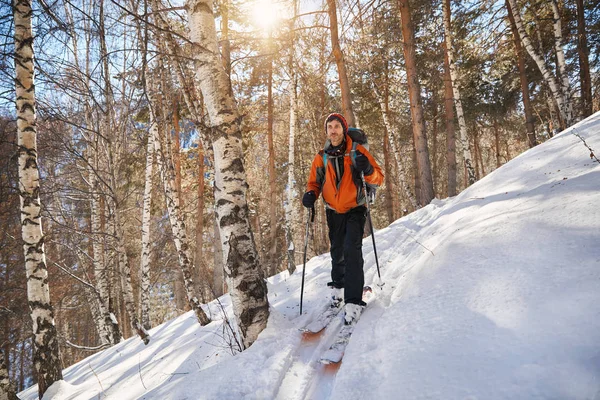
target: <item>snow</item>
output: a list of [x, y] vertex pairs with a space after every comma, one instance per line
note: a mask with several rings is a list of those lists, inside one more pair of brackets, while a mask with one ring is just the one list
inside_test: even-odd
[[[150, 330], [151, 342], [146, 346], [135, 337], [86, 359], [64, 370], [64, 380], [53, 384], [44, 399], [300, 399], [600, 399], [600, 164], [589, 158], [589, 151], [574, 133], [579, 134], [589, 146], [600, 151], [600, 112], [504, 165], [452, 199], [439, 200], [375, 233], [384, 287], [374, 289], [376, 297], [359, 320], [341, 365], [331, 370], [317, 362], [342, 323], [336, 320], [321, 336], [305, 341], [298, 329], [308, 323], [327, 304], [330, 265], [327, 253], [307, 262], [303, 316], [298, 316], [302, 265], [290, 276], [286, 271], [268, 280], [271, 315], [268, 326], [251, 348], [234, 356], [229, 348], [223, 314], [216, 301], [208, 305], [214, 322], [201, 328], [191, 312]], [[366, 283], [376, 283], [377, 275], [371, 237], [363, 241]], [[36, 399], [36, 386], [18, 394], [23, 399]], [[227, 295], [219, 299], [232, 320], [231, 304]]]

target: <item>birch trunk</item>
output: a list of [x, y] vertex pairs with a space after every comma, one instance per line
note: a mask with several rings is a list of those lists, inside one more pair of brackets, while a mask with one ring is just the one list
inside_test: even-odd
[[551, 4], [553, 12], [554, 20], [553, 26], [555, 39], [554, 43], [557, 61], [557, 76], [561, 85], [561, 90], [565, 99], [566, 117], [562, 129], [565, 129], [572, 124], [574, 119], [573, 112], [573, 107], [571, 99], [571, 88], [569, 76], [568, 76], [564, 50], [563, 51], [565, 41], [563, 36], [562, 29], [561, 17], [557, 0], [551, 0]]
[[5, 361], [5, 357], [4, 353], [0, 348], [0, 400], [18, 400], [15, 387], [10, 380], [7, 365]]
[[403, 44], [403, 48], [405, 60], [411, 112], [414, 143], [416, 156], [417, 174], [420, 188], [418, 197], [419, 205], [424, 206], [430, 203], [435, 196], [434, 193], [426, 130], [422, 104], [421, 90], [416, 67], [414, 35], [414, 31], [409, 0], [399, 0], [402, 28]]
[[[88, 182], [91, 195], [90, 207], [91, 249], [96, 291], [90, 291], [88, 295], [90, 302], [90, 307], [96, 323], [100, 340], [103, 345], [113, 345], [121, 341], [122, 337], [117, 320], [110, 312], [109, 307], [108, 285], [105, 272], [106, 267], [103, 262], [103, 241], [98, 238], [101, 228], [101, 213], [99, 180], [97, 175], [99, 170], [98, 165], [98, 138], [94, 129], [94, 125], [88, 100], [85, 101], [84, 107], [86, 126], [89, 136], [84, 133], [88, 142], [87, 152], [89, 177]], [[64, 7], [70, 30], [71, 41], [73, 48], [74, 61], [78, 71], [86, 70], [84, 75], [82, 72], [81, 81], [86, 83], [79, 88], [83, 91], [90, 86], [90, 54], [89, 37], [83, 38], [88, 43], [86, 47], [85, 70], [79, 61], [78, 38], [77, 32], [74, 28], [71, 5], [65, 2]]]
[[468, 134], [462, 104], [459, 86], [459, 74], [455, 62], [452, 41], [452, 37], [450, 0], [442, 0], [443, 12], [446, 49], [453, 93], [453, 97], [459, 125], [459, 142], [461, 146], [464, 162], [467, 174], [467, 187], [476, 182], [476, 175], [472, 163], [472, 157], [469, 146]]
[[520, 12], [516, 0], [508, 0], [510, 6], [512, 10], [518, 34], [527, 51], [536, 64], [551, 91], [553, 100], [555, 102], [560, 114], [560, 119], [566, 126], [570, 126], [572, 122], [568, 110], [570, 107], [567, 103], [567, 98], [562, 91], [562, 87], [557, 78], [552, 73], [546, 64], [542, 56], [534, 48], [530, 38], [526, 31], [520, 15]]
[[111, 74], [108, 63], [108, 55], [105, 32], [104, 1], [100, 1], [99, 14], [99, 20], [100, 54], [102, 58], [102, 63], [104, 83], [104, 93], [106, 105], [105, 118], [103, 127], [104, 138], [108, 138], [106, 152], [107, 150], [108, 168], [112, 193], [109, 199], [113, 212], [111, 216], [113, 224], [112, 228], [119, 271], [124, 304], [132, 330], [137, 333], [144, 344], [148, 344], [150, 338], [147, 332], [142, 326], [137, 315], [131, 280], [131, 271], [124, 241], [123, 225], [121, 223], [122, 201], [118, 188], [120, 180], [118, 174], [120, 169], [118, 163], [124, 148], [124, 141], [118, 134], [115, 128], [114, 115], [114, 96], [110, 79]]
[[213, 133], [213, 145], [215, 157], [215, 202], [222, 243], [226, 274], [234, 311], [244, 347], [250, 346], [266, 326], [269, 313], [266, 284], [259, 264], [248, 217], [248, 207], [246, 198], [247, 182], [243, 163], [242, 140], [240, 126], [241, 119], [233, 98], [227, 75], [222, 67], [218, 50], [212, 0], [189, 0], [187, 6], [192, 42], [196, 45], [195, 54], [197, 62], [197, 76], [206, 105]]
[[145, 345], [149, 344], [150, 337], [148, 333], [141, 324], [136, 311], [136, 304], [133, 293], [133, 286], [131, 280], [131, 270], [124, 242], [124, 237], [120, 213], [120, 205], [118, 201], [114, 201], [114, 221], [113, 228], [115, 243], [117, 247], [117, 256], [122, 290], [123, 288], [123, 298], [125, 309], [129, 318], [130, 325], [133, 331], [138, 335]]
[[448, 197], [454, 197], [457, 193], [457, 171], [456, 148], [455, 123], [453, 89], [449, 65], [448, 54], [446, 50], [446, 43], [443, 41], [444, 57], [444, 76], [445, 98], [445, 113], [446, 135], [446, 158], [448, 179], [447, 184], [447, 193]]
[[576, 0], [577, 6], [577, 35], [578, 39], [577, 43], [577, 47], [580, 69], [579, 68], [582, 105], [581, 106], [583, 119], [589, 116], [593, 113], [592, 94], [592, 87], [590, 71], [589, 56], [589, 50], [587, 40], [585, 17], [584, 0]]
[[349, 126], [356, 126], [356, 121], [352, 105], [352, 99], [351, 94], [344, 56], [339, 41], [338, 25], [336, 0], [327, 0], [329, 18], [330, 20], [330, 30], [332, 50], [337, 67], [340, 85], [342, 101], [342, 108], [343, 114], [347, 121]]
[[296, 51], [295, 22], [298, 11], [299, 4], [298, 0], [293, 0], [293, 6], [294, 18], [291, 19], [291, 27], [290, 25], [291, 38], [288, 68], [290, 76], [290, 88], [289, 92], [290, 104], [289, 129], [288, 150], [288, 180], [286, 193], [285, 224], [287, 248], [288, 271], [290, 275], [296, 270], [295, 253], [294, 227], [298, 221], [298, 215], [297, 198], [295, 184], [295, 139], [297, 128], [298, 102], [298, 80], [296, 72]]
[[529, 92], [529, 83], [527, 77], [526, 69], [522, 46], [520, 41], [511, 7], [508, 0], [506, 0], [506, 5], [512, 33], [515, 45], [515, 48], [517, 56], [520, 80], [526, 123], [526, 131], [529, 147], [531, 148], [537, 145], [537, 140], [535, 132], [535, 125], [534, 127], [535, 118], [533, 115]]
[[159, 127], [154, 110], [151, 110], [151, 119], [150, 132], [154, 137], [154, 148], [156, 155], [158, 168], [161, 174], [161, 180], [163, 181], [165, 197], [175, 245], [178, 253], [179, 264], [183, 275], [184, 286], [188, 302], [200, 324], [203, 325], [209, 324], [210, 320], [201, 307], [199, 300], [194, 294], [193, 271], [194, 267], [191, 261], [191, 251], [187, 240], [185, 224], [181, 218], [177, 193], [175, 186], [175, 181], [173, 167], [168, 154], [163, 153], [163, 147], [168, 153], [168, 145], [163, 145], [160, 138]]
[[151, 268], [150, 263], [151, 241], [150, 243], [151, 235], [150, 231], [151, 213], [152, 179], [153, 174], [154, 154], [154, 135], [148, 134], [145, 175], [145, 185], [143, 198], [142, 221], [141, 257], [140, 258], [140, 300], [141, 320], [142, 326], [146, 329], [151, 329], [150, 314], [150, 278]]
[[[205, 188], [204, 167], [204, 151], [201, 140], [199, 140], [197, 150], [198, 151], [197, 166], [198, 177], [197, 182], [198, 185], [197, 190], [197, 198], [198, 196], [196, 211], [196, 227], [195, 225], [196, 232], [195, 243], [196, 247], [195, 256], [195, 265], [198, 271], [203, 272], [200, 274], [203, 279], [208, 279], [205, 269], [205, 264], [203, 260], [203, 246], [204, 242], [203, 238], [204, 232], [204, 211], [205, 205], [204, 192]], [[216, 297], [221, 296], [215, 293], [214, 287], [211, 287], [211, 291]]]
[[285, 221], [288, 267], [288, 273], [293, 274], [296, 268], [295, 257], [294, 230], [294, 224], [298, 221], [297, 216], [296, 195], [294, 174], [295, 152], [295, 140], [296, 132], [298, 103], [297, 92], [297, 80], [295, 72], [295, 66], [293, 60], [294, 44], [292, 43], [290, 62], [290, 91], [289, 95], [290, 99], [290, 110], [288, 150], [288, 178], [286, 194]]
[[54, 314], [50, 299], [47, 268], [44, 247], [44, 238], [42, 230], [40, 191], [40, 178], [38, 166], [35, 92], [34, 77], [34, 58], [32, 28], [32, 9], [30, 0], [16, 0], [13, 7], [14, 19], [16, 104], [18, 146], [18, 162], [21, 226], [27, 283], [27, 294], [33, 325], [33, 363], [37, 376], [39, 397], [42, 398], [47, 389], [55, 382], [62, 379], [61, 360], [57, 332], [54, 322]]
[[393, 140], [394, 134], [393, 128], [389, 118], [389, 114], [387, 105], [387, 101], [376, 87], [374, 83], [373, 85], [375, 94], [379, 104], [386, 133], [389, 139], [389, 144], [391, 148], [391, 154], [393, 155], [397, 167], [399, 184], [414, 210], [418, 209], [418, 202], [409, 185], [406, 176], [406, 170], [402, 161], [399, 151], [396, 146], [395, 140]]
[[[269, 195], [269, 218], [270, 222], [269, 233], [269, 250], [267, 274], [269, 276], [275, 275], [278, 269], [277, 254], [277, 230], [278, 225], [277, 216], [277, 203], [276, 198], [277, 194], [275, 170], [275, 157], [273, 131], [273, 97], [272, 93], [273, 77], [273, 56], [269, 55], [267, 91], [268, 89], [267, 116], [268, 128], [267, 126], [268, 149]], [[271, 46], [271, 38], [269, 38], [269, 49]], [[272, 49], [268, 52], [272, 54]]]
[[[120, 342], [122, 338], [118, 322], [109, 309], [109, 282], [107, 274], [107, 269], [102, 257], [104, 249], [103, 240], [93, 236], [92, 241], [92, 257], [93, 261], [95, 282], [98, 293], [97, 298], [98, 308], [102, 318], [102, 323], [103, 332], [99, 332], [102, 344], [115, 344]], [[101, 218], [101, 205], [98, 181], [95, 170], [89, 167], [89, 179], [91, 190], [91, 230], [94, 235], [98, 235], [101, 231], [102, 227]], [[97, 154], [93, 155], [93, 164], [97, 166]]]

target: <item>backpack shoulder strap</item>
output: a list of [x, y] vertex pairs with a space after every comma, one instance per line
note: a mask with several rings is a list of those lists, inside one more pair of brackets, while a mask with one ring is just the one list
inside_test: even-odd
[[356, 162], [355, 164], [356, 154], [356, 149], [358, 144], [357, 142], [353, 142], [352, 144], [351, 157], [352, 164], [355, 169], [356, 167]]

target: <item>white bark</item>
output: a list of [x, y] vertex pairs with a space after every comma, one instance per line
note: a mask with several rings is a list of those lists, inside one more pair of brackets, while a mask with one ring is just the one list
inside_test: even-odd
[[5, 360], [4, 352], [0, 348], [0, 400], [18, 400], [16, 393], [15, 386], [10, 381], [8, 371]]
[[573, 121], [573, 110], [571, 98], [571, 86], [569, 77], [567, 71], [565, 56], [563, 48], [565, 41], [562, 32], [561, 18], [557, 0], [551, 0], [551, 4], [553, 12], [554, 22], [555, 50], [557, 58], [557, 68], [558, 74], [561, 84], [561, 89], [566, 102], [565, 107], [566, 107], [565, 111], [566, 117], [565, 123], [567, 127], [570, 126]]
[[[152, 101], [150, 128], [150, 132], [153, 136], [154, 148], [158, 169], [161, 175], [161, 179], [163, 183], [165, 196], [169, 218], [171, 225], [175, 246], [178, 253], [179, 264], [183, 274], [184, 286], [187, 299], [199, 322], [202, 326], [208, 324], [210, 320], [201, 307], [200, 302], [194, 293], [193, 274], [194, 267], [191, 261], [191, 252], [186, 234], [186, 230], [184, 222], [180, 212], [178, 194], [175, 188], [175, 176], [172, 163], [169, 157], [169, 146], [161, 144], [160, 131], [160, 126], [156, 119], [156, 114], [154, 105], [156, 101]], [[152, 84], [148, 81], [146, 87], [151, 88]]]
[[150, 255], [151, 249], [150, 236], [151, 206], [152, 182], [154, 155], [154, 140], [155, 134], [149, 133], [147, 147], [145, 177], [145, 186], [143, 199], [142, 220], [142, 229], [140, 277], [140, 302], [141, 320], [142, 326], [146, 329], [150, 329], [150, 275], [151, 271], [150, 264]]
[[538, 67], [551, 91], [554, 99], [560, 112], [561, 118], [567, 128], [572, 124], [572, 115], [569, 115], [568, 111], [571, 107], [568, 103], [568, 98], [565, 93], [563, 93], [562, 88], [557, 79], [551, 72], [547, 66], [542, 56], [534, 48], [530, 38], [525, 29], [516, 0], [508, 0], [513, 13], [518, 34], [527, 51]]
[[460, 144], [463, 156], [464, 163], [467, 171], [467, 187], [476, 182], [476, 176], [474, 168], [472, 164], [472, 157], [469, 146], [468, 135], [459, 87], [459, 74], [455, 63], [454, 52], [452, 41], [452, 37], [450, 0], [442, 0], [446, 49], [448, 58], [451, 80], [454, 97], [454, 103], [456, 110], [459, 127], [459, 131], [458, 140]]
[[56, 328], [54, 322], [53, 308], [50, 302], [50, 296], [41, 217], [40, 182], [37, 153], [37, 137], [34, 74], [34, 60], [32, 26], [31, 18], [32, 14], [31, 3], [27, 0], [15, 0], [14, 5], [15, 76], [18, 149], [18, 162], [21, 226], [27, 283], [27, 295], [31, 312], [34, 348], [33, 363], [37, 376], [39, 397], [41, 398], [49, 386], [62, 378], [61, 362]]
[[[100, 193], [97, 174], [98, 170], [98, 146], [93, 146], [91, 135], [84, 134], [88, 142], [88, 168], [89, 178], [88, 182], [91, 194], [90, 208], [91, 232], [90, 238], [92, 245], [94, 274], [96, 279], [96, 291], [90, 291], [88, 298], [94, 304], [90, 305], [102, 345], [120, 343], [122, 336], [118, 324], [112, 323], [117, 319], [111, 318], [108, 306], [108, 284], [105, 271], [106, 267], [103, 261], [103, 242], [96, 237], [101, 230], [100, 213]], [[74, 63], [78, 67], [73, 71], [83, 71], [82, 65], [79, 60], [78, 39], [77, 32], [74, 27], [70, 3], [64, 3], [65, 14], [69, 22], [71, 41], [73, 48]], [[83, 91], [90, 85], [89, 64], [89, 42], [86, 53], [86, 73], [81, 73], [81, 82], [87, 83], [80, 85], [79, 89]], [[88, 131], [92, 131], [94, 125], [92, 121], [90, 107], [87, 100], [85, 100], [85, 119]]]
[[[290, 96], [290, 105], [288, 161], [288, 179], [286, 195], [287, 197], [287, 203], [285, 209], [285, 225], [287, 246], [288, 264], [288, 270], [290, 274], [294, 273], [296, 267], [295, 258], [294, 227], [298, 220], [295, 184], [294, 174], [295, 154], [295, 140], [297, 124], [298, 103], [296, 67], [295, 58], [295, 39], [292, 35], [289, 61], [290, 83], [289, 98]], [[294, 0], [294, 17], [297, 13], [297, 8], [298, 2]], [[291, 24], [291, 31], [293, 36], [295, 19], [293, 18]]]
[[384, 124], [389, 134], [389, 139], [391, 153], [392, 153], [397, 167], [399, 183], [400, 187], [404, 190], [406, 196], [415, 210], [419, 207], [416, 198], [407, 182], [405, 169], [396, 145], [396, 141], [394, 139], [394, 131], [387, 112], [384, 99], [382, 95], [373, 82], [374, 92], [379, 104]]
[[244, 168], [239, 114], [230, 89], [229, 80], [225, 71], [222, 67], [217, 44], [215, 22], [213, 14], [213, 4], [211, 0], [189, 0], [187, 6], [192, 41], [195, 45], [194, 53], [197, 61], [197, 75], [208, 113], [213, 134], [213, 145], [215, 160], [215, 199], [224, 257], [226, 274], [234, 311], [244, 347], [250, 346], [266, 326], [269, 314], [266, 285], [259, 263], [248, 218], [248, 207], [246, 198], [247, 182]]

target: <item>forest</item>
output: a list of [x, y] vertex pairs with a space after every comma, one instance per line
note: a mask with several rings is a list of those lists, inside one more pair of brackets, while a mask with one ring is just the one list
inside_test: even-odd
[[600, 3], [592, 0], [339, 0], [311, 1], [289, 0], [192, 0], [184, 2], [161, 0], [2, 0], [0, 4], [0, 244], [0, 399], [16, 399], [16, 393], [38, 382], [40, 398], [52, 383], [62, 378], [61, 370], [90, 355], [136, 335], [147, 344], [149, 329], [192, 309], [202, 326], [211, 320], [200, 306], [228, 292], [233, 303], [238, 352], [250, 346], [265, 327], [270, 312], [264, 278], [301, 267], [305, 251], [310, 256], [329, 251], [324, 202], [317, 202], [315, 223], [309, 224], [301, 202], [312, 161], [327, 139], [323, 121], [332, 112], [342, 113], [350, 124], [367, 133], [370, 149], [386, 176], [371, 207], [372, 229], [380, 229], [439, 198], [452, 197], [508, 161], [600, 109]]

